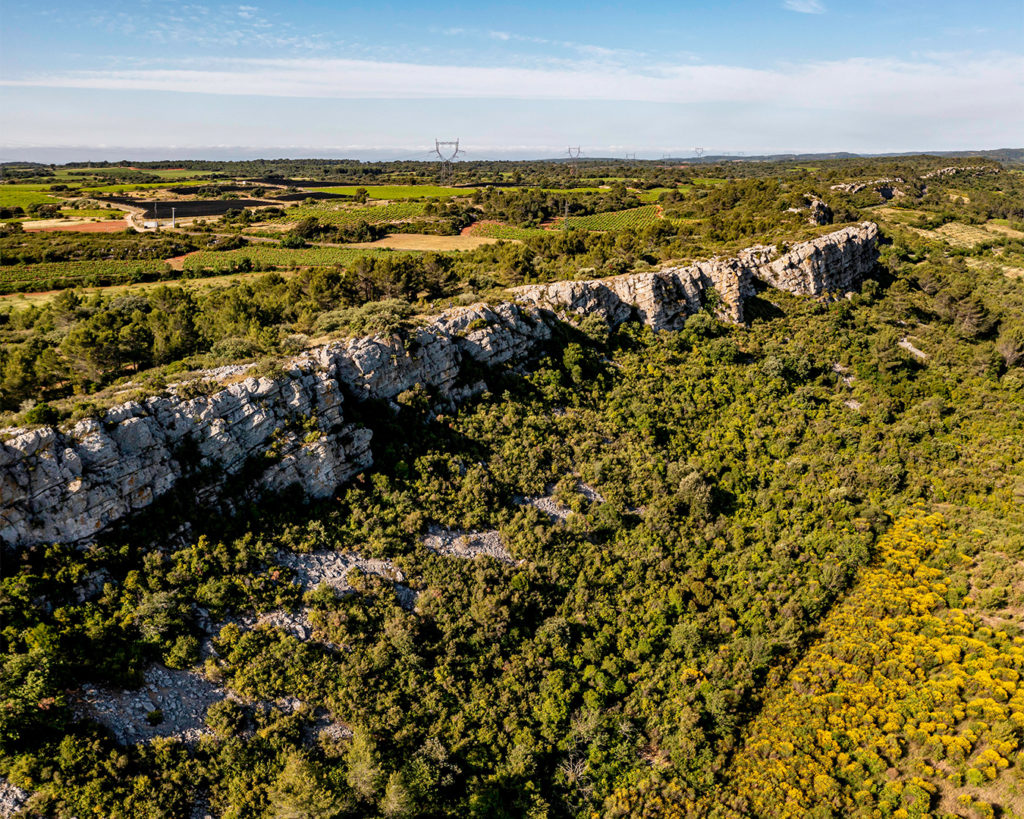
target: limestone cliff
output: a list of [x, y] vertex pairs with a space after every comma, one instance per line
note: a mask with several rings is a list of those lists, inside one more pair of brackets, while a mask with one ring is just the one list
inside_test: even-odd
[[741, 323], [744, 299], [753, 293], [755, 278], [791, 292], [811, 295], [852, 289], [874, 263], [877, 227], [866, 222], [795, 246], [785, 254], [761, 245], [731, 257], [656, 272], [516, 288], [517, 304], [479, 305], [451, 310], [400, 336], [362, 338], [315, 348], [296, 358], [275, 376], [223, 383], [245, 368], [207, 373], [204, 381], [215, 384], [211, 394], [187, 397], [188, 387], [170, 390], [171, 394], [116, 406], [99, 419], [82, 420], [69, 429], [10, 430], [0, 446], [0, 546], [19, 547], [48, 542], [84, 542], [179, 486], [212, 507], [226, 507], [225, 477], [239, 475], [252, 495], [297, 484], [309, 497], [323, 497], [372, 463], [371, 432], [346, 421], [343, 409], [346, 394], [358, 400], [391, 400], [418, 384], [428, 388], [437, 403], [453, 405], [487, 386], [468, 377], [480, 367], [524, 362], [551, 336], [551, 308], [565, 308], [578, 314], [596, 314], [616, 325], [634, 316], [657, 329], [677, 329], [704, 304], [713, 287], [724, 318]]
[[677, 329], [704, 304], [712, 287], [718, 296], [720, 317], [735, 322], [743, 322], [743, 301], [754, 293], [755, 280], [798, 295], [817, 296], [827, 292], [845, 292], [855, 288], [874, 265], [876, 258], [877, 225], [868, 222], [838, 230], [816, 239], [797, 244], [781, 255], [774, 247], [758, 246], [746, 249], [733, 258], [719, 258], [686, 266], [588, 281], [569, 281], [520, 287], [513, 290], [520, 302], [540, 307], [563, 308], [578, 314], [600, 314], [612, 323], [624, 322], [635, 310], [639, 319], [657, 329]]
[[275, 378], [251, 378], [217, 389], [213, 394], [187, 399], [174, 395], [123, 404], [108, 411], [102, 420], [85, 420], [64, 431], [51, 428], [22, 431], [0, 444], [0, 545], [21, 546], [38, 542], [83, 542], [134, 511], [145, 507], [185, 479], [190, 492], [213, 505], [220, 504], [224, 477], [246, 470], [252, 475], [251, 493], [279, 490], [297, 483], [308, 497], [323, 497], [372, 463], [370, 430], [346, 423], [343, 412], [343, 393], [359, 398], [389, 400], [418, 383], [432, 389], [441, 402], [455, 403], [485, 386], [458, 384], [466, 358], [488, 366], [524, 357], [551, 334], [548, 325], [515, 305], [503, 304], [493, 308], [483, 305], [453, 310], [408, 334], [406, 338], [365, 338], [318, 348], [292, 360]]

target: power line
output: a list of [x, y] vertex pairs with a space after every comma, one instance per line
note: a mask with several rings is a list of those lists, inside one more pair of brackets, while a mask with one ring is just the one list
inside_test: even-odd
[[579, 173], [578, 161], [581, 156], [581, 147], [579, 146], [574, 147], [570, 146], [567, 151], [569, 159], [569, 173], [571, 177], [576, 177]]
[[435, 138], [435, 148], [434, 152], [441, 162], [440, 175], [441, 184], [450, 183], [453, 175], [453, 162], [458, 156], [460, 152], [459, 147], [459, 139], [452, 141], [440, 141]]

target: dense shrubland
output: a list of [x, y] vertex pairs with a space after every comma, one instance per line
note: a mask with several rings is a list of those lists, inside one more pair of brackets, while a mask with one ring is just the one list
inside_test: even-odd
[[[530, 373], [488, 372], [490, 392], [453, 414], [435, 415], [422, 391], [400, 396], [401, 412], [349, 402], [346, 412], [374, 429], [375, 467], [320, 505], [269, 498], [228, 522], [180, 496], [88, 550], [48, 546], [5, 558], [0, 597], [0, 774], [33, 793], [43, 815], [181, 816], [201, 797], [222, 816], [508, 816], [837, 815], [1014, 814], [1023, 721], [1017, 709], [1024, 538], [1024, 293], [1020, 281], [968, 263], [1012, 258], [1013, 237], [987, 251], [962, 252], [910, 229], [889, 229], [878, 275], [855, 299], [826, 305], [767, 291], [752, 302], [750, 327], [729, 327], [699, 313], [679, 333], [656, 333], [632, 322], [613, 332], [593, 319], [563, 329]], [[640, 263], [671, 251], [672, 241], [637, 233], [578, 235], [571, 231], [519, 245], [492, 246], [462, 257], [424, 256], [264, 278], [217, 290], [167, 288], [111, 298], [62, 294], [45, 307], [12, 312], [5, 321], [4, 390], [21, 389], [16, 400], [80, 392], [156, 365], [172, 367], [283, 351], [321, 333], [399, 331], [430, 298], [448, 298], [589, 267]], [[150, 663], [199, 668], [240, 696], [209, 711], [210, 736], [189, 749], [171, 740], [121, 749], [98, 725], [71, 720], [70, 704], [82, 682], [133, 685]], [[410, 611], [388, 578], [351, 571], [352, 594], [301, 590], [276, 555], [331, 549], [390, 560], [419, 598]], [[430, 525], [500, 532], [516, 563], [440, 556], [420, 543]], [[212, 637], [216, 655], [202, 658], [201, 610], [212, 618], [308, 607], [312, 642], [268, 626], [248, 630], [229, 624]], [[706, 193], [719, 213], [738, 216], [737, 191], [769, 209], [788, 202], [775, 186], [754, 179]], [[550, 492], [576, 513], [560, 523], [522, 500]], [[350, 731], [317, 740], [311, 728], [326, 715]], [[600, 491], [603, 501], [576, 493], [580, 479]], [[287, 696], [303, 701], [295, 711], [276, 702]]]

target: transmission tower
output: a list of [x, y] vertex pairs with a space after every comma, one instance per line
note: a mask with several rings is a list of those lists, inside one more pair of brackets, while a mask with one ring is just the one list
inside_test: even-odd
[[460, 153], [459, 140], [449, 141], [440, 141], [435, 138], [435, 153], [438, 157], [441, 163], [440, 172], [440, 179], [442, 184], [446, 184], [451, 182], [453, 175], [453, 162]]
[[696, 147], [693, 149], [695, 155], [698, 160], [703, 156], [704, 152], [704, 147]]
[[578, 161], [581, 155], [581, 150], [580, 146], [573, 147], [569, 146], [567, 151], [569, 159], [569, 172], [570, 176], [574, 177], [578, 176], [579, 170]]

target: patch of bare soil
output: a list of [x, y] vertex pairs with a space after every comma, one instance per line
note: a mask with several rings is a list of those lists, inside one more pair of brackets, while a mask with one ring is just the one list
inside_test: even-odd
[[124, 220], [86, 221], [46, 220], [43, 221], [23, 223], [25, 233], [44, 232], [80, 232], [93, 233], [116, 232], [124, 231], [128, 225]]
[[1014, 238], [1024, 238], [1024, 232], [1015, 229], [1005, 225], [990, 222], [985, 224], [985, 229], [996, 234], [1000, 234]]
[[193, 251], [192, 253], [188, 253], [180, 256], [169, 258], [165, 260], [172, 270], [179, 271], [184, 271], [184, 262], [189, 256], [198, 251]]

